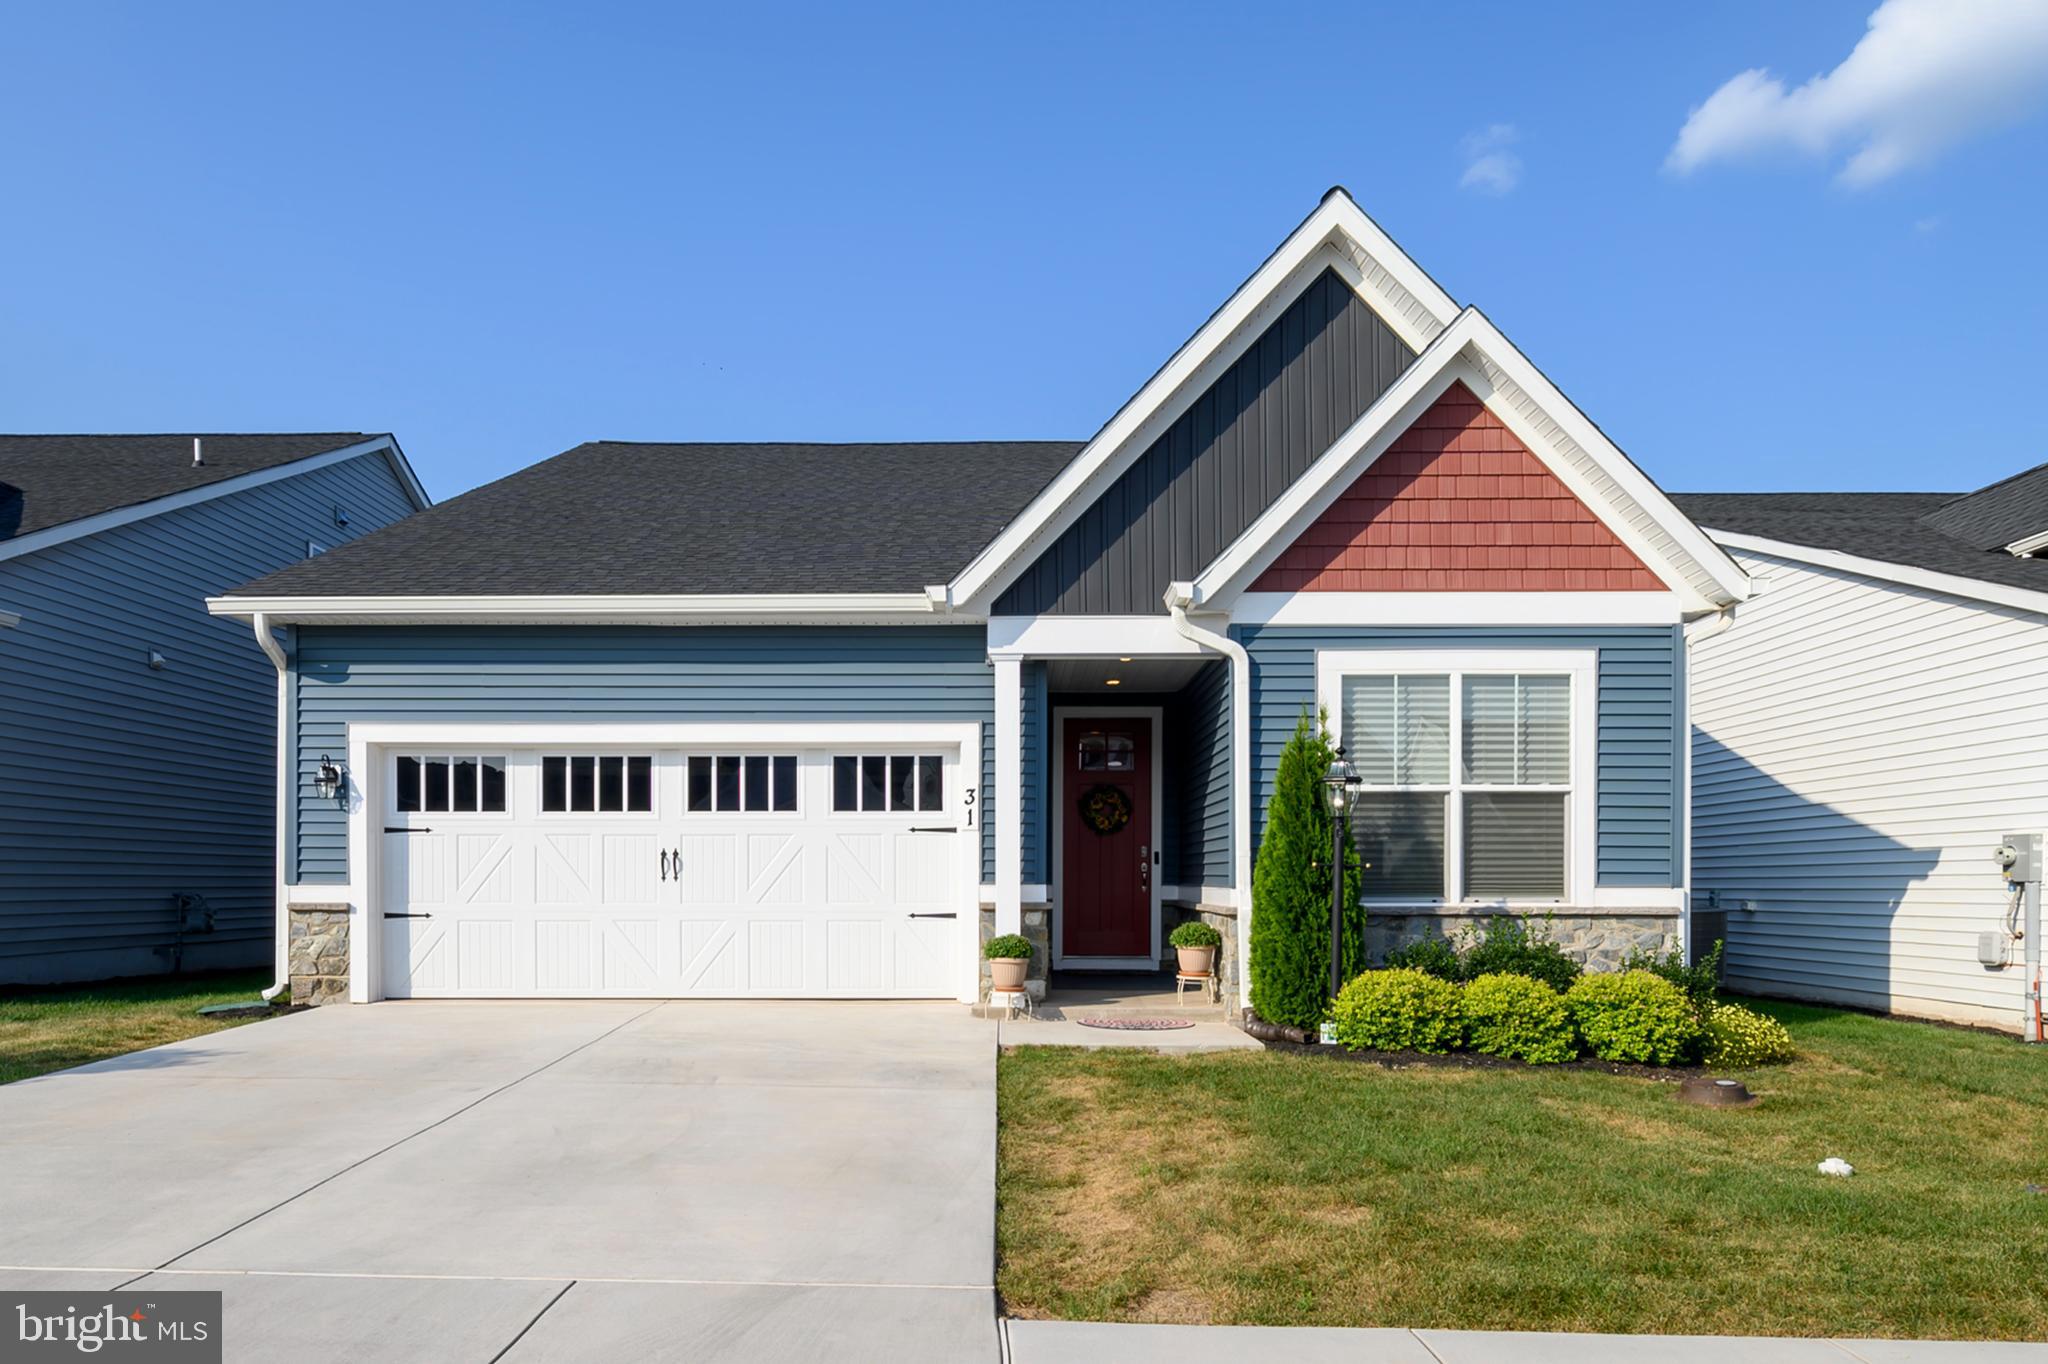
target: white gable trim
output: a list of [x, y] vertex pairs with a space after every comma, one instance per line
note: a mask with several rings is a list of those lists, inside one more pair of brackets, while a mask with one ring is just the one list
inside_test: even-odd
[[1823, 548], [1752, 535], [1709, 529], [1706, 533], [1726, 548], [1753, 552], [1905, 586], [2041, 614], [2048, 614], [2048, 592], [1994, 583], [1978, 579], [1858, 556]]
[[373, 453], [383, 453], [418, 511], [432, 505], [393, 437], [381, 436], [315, 455], [46, 528], [0, 543], [0, 561], [34, 553], [59, 544], [338, 464]]
[[1420, 352], [1432, 343], [1457, 313], [1456, 304], [1340, 189], [1333, 189], [1313, 212], [1166, 364], [1134, 395], [1040, 494], [946, 587], [946, 602], [970, 614], [986, 615], [998, 593], [1048, 546], [1259, 338], [1267, 315], [1284, 308], [1327, 267], [1333, 267], [1410, 347]]
[[1749, 582], [1736, 564], [1700, 530], [1475, 309], [1467, 309], [1369, 409], [1271, 506], [1195, 580], [1196, 601], [1211, 609], [1225, 609], [1455, 382], [1462, 382], [1679, 597], [1688, 613], [1714, 609], [1749, 595]]

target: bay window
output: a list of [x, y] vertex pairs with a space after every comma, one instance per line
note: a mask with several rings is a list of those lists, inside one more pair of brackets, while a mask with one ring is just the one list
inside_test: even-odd
[[1322, 701], [1361, 783], [1352, 803], [1351, 830], [1363, 862], [1367, 899], [1417, 902], [1568, 902], [1590, 883], [1591, 814], [1593, 669], [1591, 655], [1576, 651], [1394, 653], [1388, 651], [1322, 656]]

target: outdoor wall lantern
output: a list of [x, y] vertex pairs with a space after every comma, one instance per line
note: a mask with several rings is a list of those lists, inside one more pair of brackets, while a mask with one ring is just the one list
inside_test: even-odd
[[1323, 785], [1332, 820], [1332, 879], [1330, 933], [1330, 996], [1333, 1001], [1342, 989], [1342, 935], [1344, 846], [1348, 827], [1347, 813], [1351, 799], [1351, 790], [1359, 784], [1355, 767], [1347, 760], [1340, 746], [1332, 751], [1332, 759], [1323, 779]]
[[331, 799], [342, 789], [344, 774], [342, 767], [336, 763], [327, 755], [323, 753], [314, 780], [315, 795], [322, 799]]

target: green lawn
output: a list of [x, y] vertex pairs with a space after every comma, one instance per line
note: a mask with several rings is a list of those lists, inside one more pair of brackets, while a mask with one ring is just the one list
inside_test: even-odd
[[0, 995], [0, 1084], [230, 1027], [247, 1020], [202, 1018], [196, 1011], [205, 1004], [256, 999], [273, 981], [267, 971], [212, 974], [51, 990], [20, 990]]
[[[1819, 1008], [1760, 1004], [1790, 1027], [1802, 1054], [1793, 1064], [1743, 1074], [1764, 1103], [1746, 1111], [1683, 1106], [1671, 1084], [1592, 1071], [1384, 1068], [1266, 1052], [1174, 1057], [1138, 1052], [1024, 1048], [999, 1062], [998, 1285], [1011, 1314], [1086, 1319], [1646, 1332], [2048, 1339], [2048, 1198], [2025, 1187], [2048, 1184], [2048, 1051], [1998, 1037]], [[1857, 1167], [1848, 1180], [1818, 1175], [1815, 1163], [1837, 1154]]]

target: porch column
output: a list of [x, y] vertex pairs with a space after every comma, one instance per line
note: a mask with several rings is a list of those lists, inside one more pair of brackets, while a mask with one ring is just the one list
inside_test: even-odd
[[1014, 656], [994, 656], [995, 791], [990, 805], [995, 816], [994, 930], [997, 935], [1021, 933], [1022, 841], [1021, 814], [1022, 765], [1022, 688], [1021, 659]]

